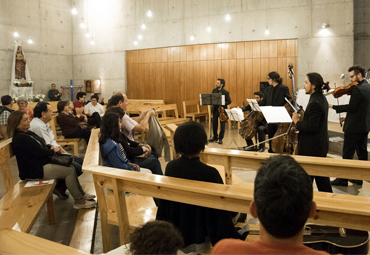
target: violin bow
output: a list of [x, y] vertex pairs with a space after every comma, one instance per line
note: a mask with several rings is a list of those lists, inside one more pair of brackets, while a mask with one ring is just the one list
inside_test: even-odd
[[[342, 128], [342, 123], [340, 119], [341, 119], [341, 115], [339, 112], [339, 117], [340, 125]], [[339, 98], [337, 98], [337, 104], [339, 107]], [[334, 86], [336, 90], [336, 83], [334, 83]]]

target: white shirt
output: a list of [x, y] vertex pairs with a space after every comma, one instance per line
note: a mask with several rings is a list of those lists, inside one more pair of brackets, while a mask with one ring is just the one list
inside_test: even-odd
[[40, 119], [36, 117], [34, 117], [30, 124], [30, 129], [28, 129], [44, 139], [46, 144], [49, 145], [51, 145], [55, 147], [59, 147], [60, 145], [56, 142], [54, 134], [50, 127], [51, 126], [47, 123], [45, 123]]
[[103, 116], [104, 114], [104, 110], [103, 106], [99, 103], [98, 102], [96, 106], [94, 106], [91, 102], [86, 105], [84, 110], [85, 114], [93, 114], [94, 112], [98, 112], [100, 116]]
[[133, 140], [134, 140], [132, 135], [132, 131], [134, 128], [138, 123], [134, 120], [130, 118], [126, 113], [123, 118], [122, 129], [123, 133], [125, 134], [128, 139]]

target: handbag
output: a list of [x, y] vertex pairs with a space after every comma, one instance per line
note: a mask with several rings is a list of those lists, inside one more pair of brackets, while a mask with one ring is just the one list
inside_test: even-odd
[[52, 164], [56, 164], [66, 166], [68, 167], [72, 165], [74, 159], [72, 155], [70, 154], [66, 154], [58, 152], [57, 153], [57, 154], [53, 156], [52, 155], [51, 162]]
[[79, 122], [78, 124], [81, 129], [87, 129], [88, 128], [88, 124], [85, 122]]

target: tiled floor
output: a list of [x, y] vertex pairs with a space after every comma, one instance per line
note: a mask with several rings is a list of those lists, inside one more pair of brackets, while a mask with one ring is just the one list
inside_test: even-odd
[[[63, 244], [68, 245], [70, 241], [78, 211], [73, 208], [73, 199], [61, 200], [54, 196], [54, 200], [56, 224], [52, 225], [47, 225], [46, 210], [41, 214], [30, 233], [37, 236]], [[207, 146], [211, 147], [235, 149], [237, 147], [242, 147], [246, 145], [245, 140], [238, 134], [236, 126], [230, 131], [226, 125], [225, 136], [223, 146], [216, 143], [211, 143]], [[363, 188], [350, 183], [348, 187], [333, 187], [334, 192], [337, 193], [365, 196], [370, 196], [370, 182], [364, 182]], [[247, 182], [254, 182], [256, 171], [252, 171], [246, 168], [236, 168], [232, 171], [243, 180]], [[102, 247], [100, 225], [100, 220], [97, 229], [94, 253], [102, 253]], [[114, 246], [119, 246], [119, 236], [117, 227], [112, 227], [112, 242]], [[84, 184], [92, 179], [91, 175], [83, 174], [79, 179], [83, 187]], [[17, 178], [18, 173], [15, 159], [11, 161], [13, 177]], [[2, 183], [0, 189], [0, 197], [4, 196], [5, 189]], [[161, 157], [160, 161], [164, 170], [167, 163]], [[248, 218], [248, 222], [255, 224], [256, 220]], [[331, 154], [330, 156], [341, 158], [340, 156]], [[208, 125], [204, 125], [208, 134]], [[82, 153], [82, 145], [80, 150]], [[316, 185], [314, 185], [314, 189], [316, 189]]]

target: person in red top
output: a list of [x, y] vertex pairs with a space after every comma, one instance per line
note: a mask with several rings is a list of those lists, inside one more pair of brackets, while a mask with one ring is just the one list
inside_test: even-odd
[[[90, 125], [94, 125], [98, 128], [100, 128], [101, 122], [101, 118], [99, 114], [100, 113], [95, 112], [91, 114], [85, 114], [84, 110], [82, 113], [82, 114], [86, 116], [87, 116], [88, 121], [86, 122]], [[73, 112], [76, 116], [76, 109], [84, 107], [85, 104], [86, 94], [85, 92], [78, 92], [76, 95], [76, 101], [73, 102], [74, 107]]]
[[328, 255], [323, 251], [317, 251], [303, 245], [303, 234], [304, 226], [308, 218], [313, 216], [316, 211], [316, 204], [313, 200], [313, 190], [311, 180], [305, 171], [292, 157], [284, 155], [278, 155], [267, 159], [257, 173], [254, 190], [254, 200], [250, 205], [250, 211], [252, 216], [259, 219], [260, 223], [260, 241], [246, 242], [241, 240], [229, 239], [224, 239], [218, 242], [214, 247], [211, 254], [307, 254]]

